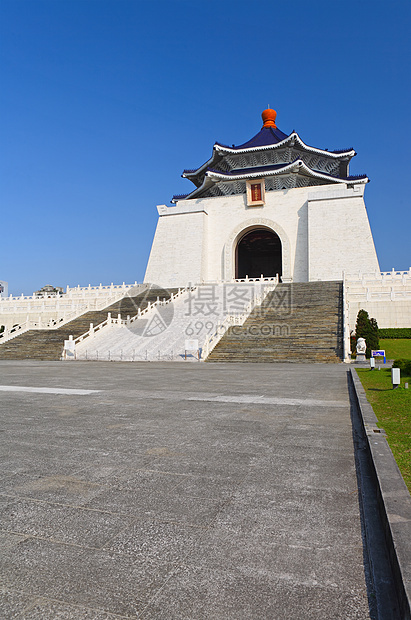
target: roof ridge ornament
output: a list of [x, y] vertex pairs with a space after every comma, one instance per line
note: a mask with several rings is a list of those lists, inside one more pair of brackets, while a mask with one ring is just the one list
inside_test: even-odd
[[262, 112], [263, 128], [268, 127], [273, 127], [274, 129], [278, 129], [275, 123], [277, 112], [271, 108], [267, 108]]

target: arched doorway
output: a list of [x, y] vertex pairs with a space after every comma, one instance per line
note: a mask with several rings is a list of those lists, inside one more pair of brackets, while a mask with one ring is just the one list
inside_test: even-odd
[[236, 278], [239, 279], [247, 277], [252, 278], [258, 278], [262, 275], [265, 277], [273, 277], [277, 274], [282, 275], [282, 245], [279, 236], [271, 230], [259, 228], [251, 230], [245, 234], [239, 239], [236, 250]]

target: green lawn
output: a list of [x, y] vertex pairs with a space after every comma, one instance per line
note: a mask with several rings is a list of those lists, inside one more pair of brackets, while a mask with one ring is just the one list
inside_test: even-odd
[[379, 349], [385, 349], [386, 353], [386, 358], [391, 360], [403, 358], [406, 359], [411, 359], [411, 339], [379, 339]]
[[[366, 392], [367, 399], [371, 404], [377, 417], [379, 426], [386, 431], [388, 442], [399, 467], [406, 484], [411, 493], [411, 377], [401, 376], [401, 384], [397, 389], [392, 389], [390, 369], [374, 370], [363, 368], [358, 368], [357, 373]], [[380, 341], [380, 346], [382, 348], [381, 342], [395, 343], [406, 341], [401, 340]], [[404, 387], [405, 382], [409, 382], [410, 390]], [[406, 357], [403, 355], [394, 355], [391, 357]]]

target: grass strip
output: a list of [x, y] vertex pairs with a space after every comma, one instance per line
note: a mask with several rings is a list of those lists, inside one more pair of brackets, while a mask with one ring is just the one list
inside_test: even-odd
[[386, 353], [386, 358], [391, 360], [400, 359], [411, 359], [411, 339], [379, 339], [379, 349], [385, 349]]
[[401, 376], [401, 385], [394, 390], [391, 383], [391, 369], [372, 370], [365, 368], [356, 368], [357, 372], [366, 393], [367, 398], [372, 406], [378, 421], [379, 427], [385, 430], [388, 442], [409, 491], [411, 492], [411, 390], [404, 387], [406, 381], [411, 387], [411, 377]]

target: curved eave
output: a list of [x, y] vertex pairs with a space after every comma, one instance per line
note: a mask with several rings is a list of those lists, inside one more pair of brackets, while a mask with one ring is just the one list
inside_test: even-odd
[[213, 152], [211, 158], [207, 161], [201, 166], [197, 169], [193, 171], [184, 170], [181, 176], [190, 180], [194, 183], [194, 178], [200, 175], [206, 171], [210, 167], [214, 165], [221, 159], [222, 155], [216, 152], [215, 145], [213, 147]]
[[[197, 197], [197, 195], [215, 184], [213, 180], [205, 174], [203, 182], [200, 187], [198, 187], [190, 193], [186, 195], [185, 200], [191, 199]], [[178, 196], [174, 196], [171, 200], [172, 203], [176, 203], [179, 199]]]
[[262, 178], [282, 175], [286, 173], [295, 173], [299, 172], [308, 176], [324, 180], [329, 180], [336, 183], [346, 183], [350, 184], [357, 183], [366, 183], [370, 180], [365, 176], [357, 178], [355, 177], [350, 179], [350, 177], [343, 178], [335, 177], [326, 173], [316, 172], [309, 167], [300, 159], [279, 168], [270, 170], [269, 168], [255, 172], [248, 172], [245, 174], [238, 173], [232, 174], [227, 174], [214, 171], [207, 171], [206, 176], [215, 181], [245, 180], [253, 178]]
[[356, 153], [354, 149], [343, 151], [337, 153], [330, 151], [320, 149], [306, 145], [296, 132], [292, 132], [287, 138], [279, 142], [266, 145], [246, 148], [242, 149], [222, 145], [216, 142], [213, 147], [212, 157], [196, 170], [192, 171], [184, 170], [181, 176], [190, 180], [200, 189], [202, 182], [201, 176], [206, 172], [208, 168], [212, 168], [225, 154], [236, 154], [256, 152], [260, 152], [270, 150], [274, 150], [288, 146], [291, 143], [296, 144], [306, 151], [317, 154], [337, 160], [354, 157]]
[[281, 148], [288, 145], [291, 142], [297, 143], [302, 149], [307, 151], [336, 159], [340, 159], [348, 157], [352, 157], [356, 155], [355, 149], [338, 153], [334, 153], [329, 151], [320, 149], [306, 145], [296, 132], [292, 132], [288, 137], [280, 142], [266, 145], [253, 147], [242, 149], [231, 148], [217, 143], [214, 145], [214, 149], [219, 152], [229, 154], [255, 152]]
[[[186, 196], [186, 200], [198, 197], [204, 191], [215, 184], [216, 182], [223, 181], [228, 182], [236, 180], [247, 180], [255, 178], [267, 178], [275, 176], [280, 176], [289, 173], [299, 173], [314, 178], [330, 182], [330, 183], [351, 185], [356, 184], [365, 184], [370, 181], [366, 175], [362, 176], [341, 178], [324, 173], [317, 172], [308, 167], [302, 160], [298, 160], [277, 169], [271, 169], [267, 168], [256, 172], [249, 171], [245, 174], [238, 173], [230, 174], [221, 173], [216, 171], [208, 170], [205, 175], [202, 185]], [[172, 202], [178, 201], [173, 199]]]

